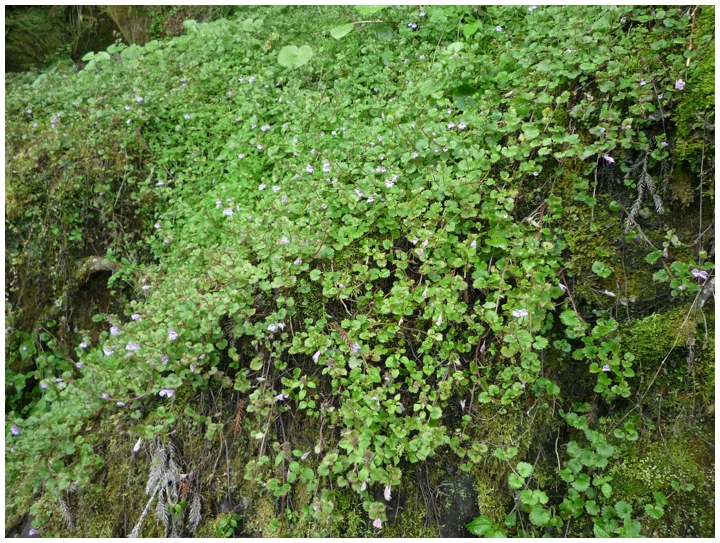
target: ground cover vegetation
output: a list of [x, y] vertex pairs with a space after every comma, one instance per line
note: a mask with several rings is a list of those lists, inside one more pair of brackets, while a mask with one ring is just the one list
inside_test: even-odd
[[[186, 19], [182, 36], [87, 53], [80, 73], [70, 65], [8, 75], [6, 85], [6, 531], [28, 522], [43, 536], [202, 536], [434, 536], [449, 528], [487, 536], [710, 536], [714, 529], [714, 7], [253, 6], [208, 24]], [[469, 481], [470, 516], [446, 520], [461, 481]]]

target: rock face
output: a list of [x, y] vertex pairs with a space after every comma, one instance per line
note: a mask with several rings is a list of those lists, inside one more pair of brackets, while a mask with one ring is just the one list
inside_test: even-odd
[[130, 44], [144, 45], [150, 40], [150, 29], [151, 19], [145, 15], [136, 6], [120, 5], [108, 6], [108, 13], [121, 32], [123, 36]]
[[440, 536], [444, 538], [473, 537], [465, 525], [479, 515], [477, 508], [476, 497], [473, 482], [473, 476], [468, 473], [458, 472], [449, 476], [441, 485], [442, 492], [446, 495], [445, 502], [440, 514]]

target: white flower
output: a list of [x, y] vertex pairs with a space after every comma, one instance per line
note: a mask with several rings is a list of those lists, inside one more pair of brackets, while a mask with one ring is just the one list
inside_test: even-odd
[[285, 236], [283, 236], [280, 240], [280, 244], [286, 245], [289, 244], [289, 239]]
[[476, 248], [476, 239], [474, 239], [471, 243], [470, 247], [474, 249]]
[[557, 285], [559, 286], [558, 287], [564, 292], [566, 292], [567, 289], [565, 285], [561, 283]]
[[529, 6], [528, 11], [532, 12], [538, 7], [535, 5]]
[[385, 182], [386, 187], [389, 188], [393, 187], [394, 185], [395, 184], [391, 181], [386, 179]]
[[173, 341], [177, 339], [179, 337], [176, 331], [172, 329], [170, 329], [168, 333], [168, 336], [169, 340]]
[[309, 456], [310, 452], [311, 451], [309, 451], [305, 453], [301, 456], [301, 460], [304, 460]]
[[106, 356], [108, 356], [114, 353], [114, 350], [109, 348], [104, 348], [103, 351]]
[[223, 210], [223, 215], [230, 216], [234, 215], [233, 214], [233, 210], [229, 208]]
[[384, 497], [386, 501], [390, 501], [391, 499], [391, 487], [390, 485], [386, 485], [384, 491]]
[[611, 370], [610, 366], [606, 364], [606, 365], [603, 366], [602, 369], [603, 372], [610, 372]]
[[427, 298], [428, 287], [426, 286], [422, 294], [423, 299], [424, 298]]
[[294, 261], [294, 265], [298, 266], [302, 265], [302, 261], [303, 262], [301, 257], [299, 257]]
[[164, 182], [162, 181], [158, 181], [157, 186], [164, 186]]
[[155, 229], [159, 229], [161, 228], [161, 224], [158, 222], [156, 222], [154, 226]]
[[465, 410], [466, 400], [461, 400], [460, 403], [461, 409]]
[[379, 529], [380, 528], [382, 528], [382, 522], [380, 518], [378, 518], [373, 521], [373, 526]]
[[112, 326], [110, 329], [110, 334], [113, 336], [117, 336], [119, 333], [119, 328], [116, 326]]
[[135, 445], [134, 444], [133, 451], [134, 453], [138, 452], [140, 448], [142, 442], [142, 438], [139, 438]]
[[412, 158], [414, 159], [418, 157], [418, 153], [417, 152], [413, 152], [412, 154]]
[[277, 395], [276, 398], [279, 401], [283, 401], [283, 400], [288, 398], [288, 394], [283, 394], [281, 393]]
[[610, 291], [608, 290], [604, 290], [603, 293], [604, 294], [610, 297], [616, 297], [616, 295]]
[[306, 167], [306, 171], [311, 174], [314, 173], [314, 168], [310, 165], [308, 164]]
[[315, 363], [317, 363], [319, 359], [321, 352], [319, 349], [312, 357]]
[[264, 190], [266, 189], [266, 185], [265, 183], [261, 183], [258, 188], [260, 189], [258, 190]]
[[366, 481], [363, 481], [363, 482], [360, 489], [361, 492], [366, 490], [367, 485]]
[[514, 310], [512, 313], [514, 317], [519, 318], [526, 316], [529, 314], [527, 310], [523, 308], [523, 309]]
[[610, 163], [614, 163], [616, 161], [613, 158], [606, 154], [603, 157], [606, 161]]
[[116, 405], [121, 406], [125, 406], [125, 402], [120, 401], [116, 403], [118, 404]]
[[502, 27], [499, 25], [495, 28], [496, 32], [500, 32], [502, 31]]
[[436, 326], [440, 326], [441, 325], [443, 321], [442, 316], [442, 314], [440, 314], [436, 322]]
[[258, 150], [262, 150], [263, 148], [264, 147], [260, 144], [258, 144], [257, 147]]
[[189, 120], [191, 118], [189, 114], [185, 114], [184, 117], [185, 119]]
[[458, 125], [458, 127], [461, 131], [462, 130], [466, 128], [466, 124], [464, 122], [460, 122]]
[[282, 187], [278, 186], [273, 186], [272, 188], [273, 192], [277, 193], [280, 189]]
[[238, 159], [242, 160], [243, 159], [245, 155], [241, 153], [237, 155]]
[[271, 332], [275, 332], [277, 330], [277, 326], [275, 324], [271, 324], [268, 326], [268, 330]]
[[455, 124], [453, 122], [449, 122], [451, 123], [448, 123], [447, 128], [449, 130], [453, 129], [454, 127], [455, 129]]
[[84, 349], [87, 348], [87, 343], [84, 341], [80, 343], [79, 347]]
[[175, 391], [173, 390], [175, 389], [162, 389], [159, 393], [160, 396], [172, 397]]
[[216, 208], [220, 208], [222, 205], [222, 200], [217, 200], [216, 203]]

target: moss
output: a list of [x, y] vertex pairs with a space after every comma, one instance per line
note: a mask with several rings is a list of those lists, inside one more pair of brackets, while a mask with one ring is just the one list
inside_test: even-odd
[[681, 101], [676, 110], [675, 119], [679, 144], [674, 150], [679, 163], [683, 161], [695, 172], [699, 172], [703, 146], [707, 157], [708, 145], [712, 145], [713, 139], [703, 142], [703, 137], [694, 137], [694, 134], [702, 135], [709, 131], [708, 137], [712, 139], [713, 129], [704, 128], [702, 120], [707, 115], [709, 123], [713, 124], [715, 104], [715, 58], [714, 35], [715, 7], [711, 5], [701, 7], [697, 15], [693, 38], [693, 50], [699, 55], [690, 62], [685, 78], [687, 83]]
[[677, 337], [675, 347], [684, 347], [690, 337], [694, 335], [696, 331], [695, 315], [687, 316], [688, 307], [679, 307], [664, 313], [657, 313], [642, 319], [627, 323], [622, 326], [623, 344], [627, 345], [636, 358], [653, 366], [662, 360], [669, 353], [673, 340]]
[[[653, 492], [661, 492], [669, 497], [664, 516], [659, 520], [645, 519], [643, 523], [643, 533], [659, 537], [712, 537], [714, 533], [714, 458], [707, 448], [693, 435], [701, 430], [693, 420], [686, 420], [679, 434], [674, 438], [668, 434], [665, 439], [648, 443], [648, 435], [626, 452], [622, 461], [611, 468], [607, 473], [613, 477], [612, 485], [613, 489], [612, 502], [623, 500], [632, 505], [636, 516], [642, 516], [645, 504], [654, 502]], [[672, 491], [674, 481], [684, 484], [690, 483], [694, 486], [693, 490]]]

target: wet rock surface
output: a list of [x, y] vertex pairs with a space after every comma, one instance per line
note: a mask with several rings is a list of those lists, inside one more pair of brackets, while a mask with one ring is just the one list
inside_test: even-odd
[[476, 494], [473, 485], [473, 477], [470, 473], [454, 472], [447, 477], [440, 485], [439, 489], [442, 493], [438, 501], [440, 527], [440, 536], [444, 538], [473, 537], [465, 525], [479, 515], [477, 507]]

